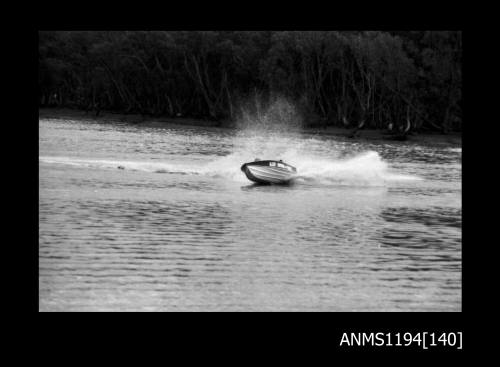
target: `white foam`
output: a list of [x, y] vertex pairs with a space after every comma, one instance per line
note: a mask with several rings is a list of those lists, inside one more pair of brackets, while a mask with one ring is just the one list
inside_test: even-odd
[[[200, 173], [226, 177], [238, 181], [246, 181], [244, 175], [240, 172], [240, 168], [243, 163], [251, 161], [255, 158], [268, 159], [282, 159], [286, 162], [296, 167], [300, 178], [306, 181], [314, 181], [320, 183], [331, 183], [351, 185], [380, 186], [392, 181], [407, 181], [422, 180], [418, 177], [393, 171], [377, 152], [373, 151], [364, 152], [348, 158], [340, 158], [339, 152], [331, 151], [331, 158], [319, 157], [308, 151], [308, 144], [287, 144], [283, 141], [277, 142], [274, 137], [258, 142], [253, 139], [248, 140], [246, 144], [232, 154], [218, 159], [207, 164]], [[250, 141], [254, 143], [248, 145]]]
[[42, 156], [38, 158], [40, 162], [56, 164], [60, 164], [76, 166], [89, 167], [108, 169], [114, 169], [121, 167], [125, 169], [148, 172], [167, 173], [171, 172], [186, 173], [198, 173], [199, 169], [196, 167], [185, 165], [174, 164], [163, 162], [141, 161], [112, 160], [104, 159], [82, 159], [70, 157], [48, 157]]
[[[322, 143], [317, 141], [303, 141], [295, 139], [275, 136], [239, 136], [235, 139], [236, 150], [232, 154], [203, 163], [198, 162], [190, 163], [147, 161], [137, 161], [98, 159], [87, 159], [68, 157], [39, 157], [39, 162], [110, 169], [121, 167], [128, 170], [162, 173], [198, 174], [213, 177], [220, 177], [239, 182], [247, 182], [247, 179], [240, 169], [241, 165], [246, 162], [252, 161], [256, 158], [267, 159], [281, 159], [297, 168], [299, 176], [299, 181], [348, 185], [380, 186], [392, 181], [422, 180], [419, 177], [392, 171], [387, 163], [376, 151], [368, 151], [346, 158], [341, 158], [339, 152], [330, 147], [323, 149], [323, 156], [316, 155], [309, 149], [312, 145]], [[324, 156], [324, 152], [328, 152], [328, 156]]]

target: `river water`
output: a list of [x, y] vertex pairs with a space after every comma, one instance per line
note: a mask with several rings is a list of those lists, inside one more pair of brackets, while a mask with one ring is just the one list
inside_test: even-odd
[[[114, 122], [78, 121], [55, 119], [39, 119], [39, 311], [461, 311], [461, 147], [445, 145], [419, 145], [411, 142], [363, 141], [301, 133], [177, 126], [149, 127]], [[256, 159], [281, 159], [297, 167], [300, 177], [291, 186], [255, 186], [240, 171], [241, 164]]]

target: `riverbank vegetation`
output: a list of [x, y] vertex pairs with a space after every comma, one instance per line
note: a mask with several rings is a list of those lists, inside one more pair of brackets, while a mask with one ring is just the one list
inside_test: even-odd
[[91, 111], [97, 116], [103, 111], [159, 117], [184, 117], [217, 121], [237, 119], [250, 104], [257, 109], [263, 102], [280, 98], [291, 101], [309, 126], [334, 127], [352, 127], [361, 126], [373, 129], [449, 132], [462, 130], [462, 90], [461, 68], [462, 50], [461, 31], [422, 31], [400, 32], [359, 31], [39, 31], [39, 107], [64, 107]]

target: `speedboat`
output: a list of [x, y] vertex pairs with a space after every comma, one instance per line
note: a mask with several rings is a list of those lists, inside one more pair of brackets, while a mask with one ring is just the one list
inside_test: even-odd
[[290, 183], [297, 174], [297, 169], [281, 160], [261, 160], [257, 158], [252, 162], [246, 163], [241, 166], [241, 170], [244, 172], [248, 179], [254, 182], [262, 184], [283, 184]]

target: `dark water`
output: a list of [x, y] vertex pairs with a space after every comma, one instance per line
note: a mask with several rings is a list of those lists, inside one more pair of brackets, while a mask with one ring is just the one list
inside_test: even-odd
[[[39, 120], [39, 303], [41, 311], [223, 311], [227, 310], [246, 311], [461, 311], [461, 148], [446, 146], [425, 146], [408, 143], [365, 142], [303, 134], [263, 134], [214, 128], [184, 127], [149, 128], [115, 123], [101, 124], [89, 121]], [[297, 167], [302, 177], [292, 186], [254, 186], [239, 169], [241, 164], [256, 157], [282, 159]]]

